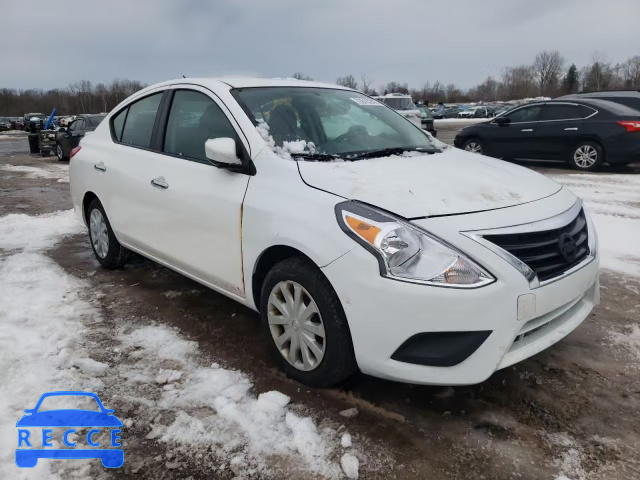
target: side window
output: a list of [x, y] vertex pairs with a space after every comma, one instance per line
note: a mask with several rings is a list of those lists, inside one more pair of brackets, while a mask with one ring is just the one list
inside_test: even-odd
[[578, 119], [582, 117], [582, 115], [579, 107], [575, 105], [560, 105], [548, 104], [543, 107], [540, 121], [559, 120]]
[[224, 113], [212, 99], [202, 93], [188, 90], [177, 90], [174, 95], [168, 119], [163, 151], [168, 153], [196, 159], [206, 161], [205, 148], [205, 142], [209, 139], [228, 137], [235, 139], [237, 138], [236, 132]]
[[541, 106], [536, 105], [519, 109], [508, 115], [505, 116], [510, 119], [511, 123], [525, 122], [529, 122], [538, 120], [538, 117], [541, 110]]
[[115, 116], [112, 120], [112, 125], [113, 133], [117, 141], [121, 141], [123, 128], [126, 116], [127, 116], [128, 108], [125, 108]]
[[598, 111], [590, 107], [584, 106], [586, 105], [581, 105], [580, 108], [580, 117], [582, 118], [586, 118], [591, 116], [597, 112]]
[[78, 119], [76, 123], [76, 127], [75, 130], [77, 131], [81, 131], [85, 129], [85, 120], [83, 119]]
[[130, 105], [129, 110], [122, 134], [121, 142], [125, 144], [147, 148], [151, 147], [151, 138], [156, 115], [162, 97], [162, 93], [157, 93], [144, 98]]

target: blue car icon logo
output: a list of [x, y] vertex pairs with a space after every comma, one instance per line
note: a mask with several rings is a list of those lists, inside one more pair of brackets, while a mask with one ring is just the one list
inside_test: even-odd
[[[100, 459], [104, 467], [111, 468], [117, 468], [122, 466], [124, 461], [124, 453], [120, 444], [120, 437], [122, 422], [113, 414], [114, 410], [106, 409], [96, 394], [82, 391], [61, 391], [46, 393], [42, 395], [33, 409], [25, 409], [25, 415], [17, 422], [18, 432], [18, 447], [15, 454], [15, 461], [17, 466], [23, 468], [34, 467], [40, 458], [49, 459]], [[60, 409], [40, 411], [43, 401], [50, 397], [88, 397], [93, 398], [99, 407], [99, 411], [79, 409]], [[87, 445], [92, 448], [75, 448], [80, 439], [72, 440], [72, 435], [79, 436], [76, 428], [90, 428], [85, 436]], [[61, 430], [60, 426], [66, 428], [60, 439], [67, 448], [53, 449], [53, 429]], [[110, 448], [97, 448], [103, 446], [96, 438], [105, 430], [109, 430]], [[41, 429], [41, 438], [37, 433], [37, 429]]]

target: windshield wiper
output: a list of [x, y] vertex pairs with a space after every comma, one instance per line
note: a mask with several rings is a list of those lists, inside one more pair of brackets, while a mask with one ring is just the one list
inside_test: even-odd
[[301, 158], [313, 161], [332, 161], [342, 159], [339, 155], [335, 154], [315, 153], [305, 152], [300, 153], [290, 153], [291, 157], [296, 158]]
[[356, 152], [347, 156], [347, 159], [351, 160], [355, 160], [367, 158], [372, 158], [389, 156], [394, 155], [400, 155], [406, 152], [412, 152], [414, 151], [422, 153], [431, 154], [441, 152], [434, 147], [428, 148], [419, 148], [395, 147], [393, 148], [388, 148], [370, 151], [360, 152], [361, 153]]

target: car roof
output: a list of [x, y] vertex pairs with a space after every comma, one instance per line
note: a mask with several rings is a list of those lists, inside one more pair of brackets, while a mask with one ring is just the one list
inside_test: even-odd
[[292, 78], [270, 78], [248, 77], [220, 77], [216, 78], [184, 78], [171, 80], [146, 87], [149, 89], [176, 84], [192, 84], [204, 86], [215, 87], [226, 86], [232, 88], [278, 87], [299, 87], [328, 88], [346, 90], [353, 90], [346, 87], [340, 86], [335, 84], [303, 80], [299, 80]]
[[595, 91], [581, 92], [574, 94], [568, 95], [566, 96], [590, 97], [640, 97], [640, 90], [605, 90], [603, 91]]

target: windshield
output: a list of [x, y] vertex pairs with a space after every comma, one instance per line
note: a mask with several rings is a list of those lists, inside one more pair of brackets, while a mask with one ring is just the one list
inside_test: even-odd
[[436, 150], [427, 134], [397, 113], [365, 95], [353, 91], [302, 87], [258, 87], [232, 90], [233, 95], [256, 126], [260, 125], [262, 131], [268, 128], [268, 134], [273, 138], [276, 147], [284, 147], [295, 142], [305, 141], [305, 151], [319, 155], [356, 156], [381, 150]]
[[90, 116], [89, 118], [88, 116], [89, 123], [91, 126], [96, 127], [98, 126], [105, 117], [106, 116]]
[[383, 97], [383, 102], [390, 107], [396, 110], [415, 110], [416, 107], [411, 98], [405, 97]]

